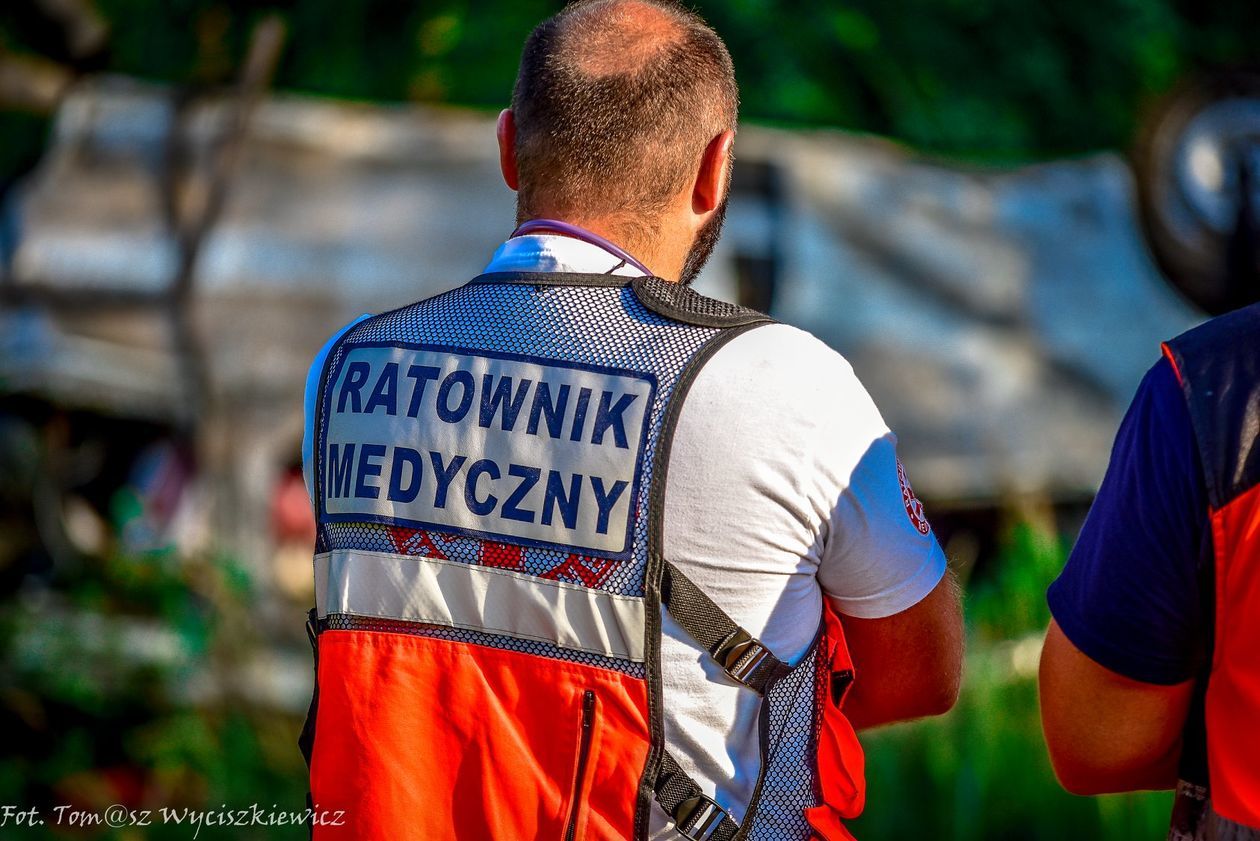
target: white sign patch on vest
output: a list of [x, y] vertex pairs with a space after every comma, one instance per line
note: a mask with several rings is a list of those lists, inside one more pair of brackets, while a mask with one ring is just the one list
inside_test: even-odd
[[382, 522], [503, 539], [509, 542], [591, 552], [610, 558], [629, 554], [644, 449], [656, 381], [651, 374], [532, 358], [420, 345], [348, 344], [325, 390], [322, 495], [327, 518], [333, 521]]

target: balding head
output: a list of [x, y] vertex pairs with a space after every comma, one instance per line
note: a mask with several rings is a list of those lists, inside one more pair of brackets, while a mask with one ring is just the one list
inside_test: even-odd
[[518, 216], [522, 221], [546, 213], [571, 218], [611, 219], [630, 241], [652, 235], [654, 223], [668, 201], [688, 187], [707, 145], [718, 135], [735, 127], [738, 99], [731, 59], [721, 39], [698, 17], [669, 0], [579, 0], [536, 28], [526, 43], [513, 98], [519, 178]]

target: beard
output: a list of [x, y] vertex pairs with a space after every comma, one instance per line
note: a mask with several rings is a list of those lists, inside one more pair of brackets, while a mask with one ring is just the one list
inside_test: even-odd
[[680, 283], [687, 287], [691, 285], [709, 259], [721, 235], [729, 200], [729, 190], [711, 217], [697, 233], [695, 241], [689, 251], [680, 276]]

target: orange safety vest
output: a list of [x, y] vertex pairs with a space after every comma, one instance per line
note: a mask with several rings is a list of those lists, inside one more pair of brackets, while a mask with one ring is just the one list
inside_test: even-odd
[[[316, 604], [308, 627], [316, 653], [316, 689], [301, 742], [309, 764], [315, 839], [395, 840], [646, 839], [651, 810], [660, 808], [689, 839], [848, 839], [842, 820], [858, 815], [865, 799], [861, 748], [840, 707], [854, 675], [839, 620], [825, 608], [815, 642], [801, 661], [789, 667], [739, 626], [662, 555], [663, 504], [672, 431], [691, 382], [715, 349], [769, 319], [658, 279], [591, 275], [484, 274], [452, 292], [358, 323], [334, 344], [322, 374], [312, 472], [317, 513]], [[664, 610], [721, 666], [716, 678], [761, 695], [761, 769], [752, 803], [719, 805], [680, 768], [663, 736], [660, 649]]]
[[1197, 729], [1206, 735], [1204, 745], [1195, 744], [1203, 737], [1187, 739], [1187, 754], [1206, 746], [1206, 778], [1182, 780], [1171, 838], [1183, 839], [1208, 831], [1210, 838], [1260, 840], [1260, 681], [1260, 303], [1212, 320], [1164, 345], [1187, 400], [1208, 493], [1213, 562], [1203, 577], [1213, 608], [1212, 654], [1201, 700], [1202, 720], [1191, 722], [1190, 733]]

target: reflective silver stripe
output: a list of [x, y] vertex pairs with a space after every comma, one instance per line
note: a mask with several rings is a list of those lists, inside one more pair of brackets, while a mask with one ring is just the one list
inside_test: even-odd
[[422, 557], [358, 550], [338, 550], [315, 556], [316, 601], [320, 618], [335, 613], [438, 624], [549, 642], [559, 646], [639, 662], [644, 662], [645, 606], [642, 598], [622, 596], [500, 569]]

